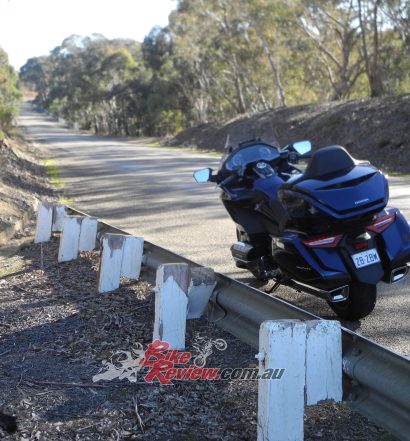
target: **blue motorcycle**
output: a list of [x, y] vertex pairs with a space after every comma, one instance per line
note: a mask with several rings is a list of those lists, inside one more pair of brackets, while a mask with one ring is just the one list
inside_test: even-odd
[[[194, 172], [196, 182], [215, 182], [221, 190], [221, 199], [230, 216], [236, 224], [238, 242], [232, 245], [231, 252], [237, 266], [249, 270], [256, 278], [266, 281], [274, 279], [274, 289], [283, 284], [325, 299], [336, 314], [343, 319], [356, 320], [367, 316], [375, 308], [378, 282], [395, 283], [407, 276], [410, 259], [410, 226], [397, 208], [386, 208], [389, 196], [388, 182], [382, 172], [369, 163], [356, 161], [343, 147], [333, 146], [322, 148], [311, 154], [311, 143], [307, 141], [298, 142], [282, 148], [254, 139], [229, 148], [223, 157], [217, 174], [208, 168]], [[302, 159], [309, 159], [306, 168], [302, 170], [295, 165]]]

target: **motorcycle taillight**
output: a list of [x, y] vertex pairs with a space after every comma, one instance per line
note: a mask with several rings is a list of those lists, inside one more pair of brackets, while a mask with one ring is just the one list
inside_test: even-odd
[[303, 240], [303, 243], [307, 246], [314, 248], [335, 248], [339, 244], [343, 237], [344, 236], [340, 234], [338, 235], [333, 235], [319, 236], [311, 239], [305, 240]]
[[369, 245], [369, 242], [367, 241], [363, 241], [365, 242], [361, 242], [354, 244], [355, 251], [356, 250], [358, 251], [362, 250], [367, 249]]
[[391, 224], [395, 222], [395, 213], [393, 213], [388, 215], [379, 217], [370, 225], [366, 227], [366, 229], [375, 233], [380, 233], [387, 229]]

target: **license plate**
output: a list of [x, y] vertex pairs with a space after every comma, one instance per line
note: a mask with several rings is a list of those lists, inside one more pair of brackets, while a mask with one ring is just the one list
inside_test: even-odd
[[380, 262], [380, 258], [376, 249], [371, 249], [363, 252], [358, 253], [354, 254], [351, 256], [356, 267], [356, 268], [360, 268], [375, 264]]

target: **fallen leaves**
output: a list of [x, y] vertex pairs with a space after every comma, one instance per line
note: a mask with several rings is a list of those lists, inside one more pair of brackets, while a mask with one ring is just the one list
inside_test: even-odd
[[[2, 342], [0, 353], [0, 370], [4, 373], [0, 380], [0, 407], [18, 417], [19, 430], [16, 435], [3, 435], [6, 440], [54, 441], [61, 440], [168, 440], [192, 441], [206, 439], [223, 440], [250, 440], [256, 437], [257, 383], [250, 381], [241, 382], [181, 381], [169, 386], [146, 383], [141, 376], [133, 383], [123, 380], [93, 382], [91, 378], [101, 370], [103, 360], [110, 360], [116, 352], [132, 351], [138, 343], [145, 345], [152, 341], [155, 296], [152, 288], [147, 282], [125, 283], [114, 293], [98, 295], [95, 290], [96, 270], [98, 266], [98, 252], [83, 253], [78, 261], [57, 264], [57, 240], [52, 240], [41, 247], [33, 245], [23, 250], [17, 258], [21, 265], [17, 274], [9, 274], [0, 281], [0, 335]], [[367, 441], [380, 439], [378, 430], [354, 413], [338, 407], [314, 406], [308, 410], [306, 421], [306, 440], [313, 439], [323, 433], [323, 439], [336, 440], [346, 439]], [[215, 351], [207, 360], [207, 367], [247, 367], [254, 363], [254, 350], [204, 320], [194, 320], [187, 324], [187, 348], [194, 352], [192, 345], [199, 334], [213, 339], [224, 338], [228, 343], [227, 351]]]

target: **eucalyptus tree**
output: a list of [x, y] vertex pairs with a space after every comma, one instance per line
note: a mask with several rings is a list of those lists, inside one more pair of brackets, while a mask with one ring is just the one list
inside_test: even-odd
[[352, 92], [358, 79], [365, 71], [362, 54], [360, 50], [361, 25], [358, 19], [359, 15], [353, 0], [347, 1], [322, 0], [314, 1], [304, 2], [304, 8], [299, 10], [298, 19], [299, 25], [305, 35], [312, 43], [316, 49], [313, 53], [313, 59], [317, 64], [317, 69], [330, 86], [330, 100], [336, 100], [347, 98]]
[[39, 103], [84, 128], [100, 133], [135, 135], [167, 135], [194, 125], [225, 120], [244, 114], [290, 105], [408, 92], [410, 88], [410, 41], [408, 2], [400, 0], [247, 0], [178, 0], [176, 9], [171, 13], [167, 27], [153, 29], [142, 43], [120, 39], [109, 40], [99, 34], [83, 38], [75, 35], [66, 39], [47, 56], [30, 59], [20, 71], [21, 80], [35, 84]]
[[382, 28], [383, 20], [381, 6], [383, 0], [357, 0], [356, 8], [357, 8], [361, 39], [361, 48], [364, 61], [365, 71], [369, 85], [371, 97], [377, 97], [383, 95], [383, 81], [379, 62], [383, 36]]
[[17, 113], [17, 104], [21, 97], [21, 94], [18, 88], [17, 82], [18, 78], [17, 74], [9, 63], [7, 53], [0, 47], [0, 141], [5, 135], [5, 134], [11, 127], [13, 120]]
[[393, 25], [398, 32], [410, 58], [410, 2], [407, 0], [385, 0], [380, 6], [382, 10], [386, 15]]

